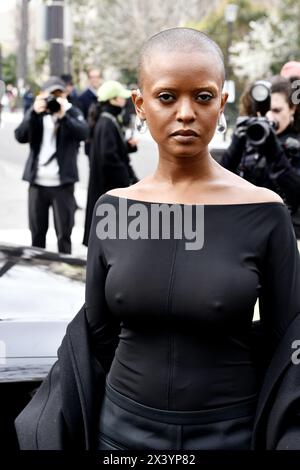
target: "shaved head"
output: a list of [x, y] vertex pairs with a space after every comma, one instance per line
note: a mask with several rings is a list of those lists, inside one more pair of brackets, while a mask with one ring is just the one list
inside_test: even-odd
[[145, 65], [155, 53], [187, 52], [185, 53], [198, 52], [206, 55], [208, 54], [212, 56], [220, 70], [222, 82], [224, 84], [225, 76], [225, 71], [223, 53], [217, 44], [203, 32], [190, 28], [179, 28], [173, 28], [162, 31], [149, 38], [144, 44], [140, 53], [138, 68], [138, 84], [140, 89], [142, 89], [145, 69]]

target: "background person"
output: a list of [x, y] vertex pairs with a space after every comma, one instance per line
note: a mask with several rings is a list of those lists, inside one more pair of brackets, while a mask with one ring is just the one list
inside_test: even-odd
[[290, 208], [294, 227], [297, 238], [300, 238], [300, 152], [299, 115], [297, 111], [297, 107], [292, 101], [293, 90], [289, 81], [282, 77], [276, 76], [271, 81], [271, 106], [266, 115], [270, 122], [276, 123], [276, 131], [269, 125], [269, 135], [263, 142], [256, 145], [249, 137], [247, 133], [248, 125], [247, 117], [256, 117], [250, 95], [250, 85], [242, 96], [242, 117], [237, 122], [232, 141], [230, 145], [223, 155], [221, 162], [223, 166], [256, 185], [271, 189], [281, 195]]
[[52, 77], [42, 85], [41, 93], [36, 97], [32, 108], [27, 111], [22, 122], [15, 131], [15, 136], [19, 143], [30, 143], [30, 153], [24, 170], [23, 179], [29, 182], [29, 226], [31, 233], [33, 246], [45, 248], [46, 244], [46, 235], [48, 230], [49, 208], [53, 208], [55, 230], [57, 235], [59, 252], [66, 253], [71, 253], [71, 235], [74, 224], [74, 213], [76, 206], [74, 195], [74, 184], [78, 179], [77, 156], [80, 141], [87, 137], [88, 127], [80, 110], [67, 101], [64, 81], [57, 77]]
[[24, 95], [23, 96], [23, 108], [24, 114], [30, 109], [33, 104], [35, 97], [33, 92], [30, 86], [28, 86], [25, 91]]
[[78, 94], [76, 89], [74, 85], [73, 79], [71, 74], [62, 74], [60, 78], [62, 79], [65, 84], [65, 89], [68, 101], [74, 106], [80, 109], [81, 103], [80, 103]]
[[101, 73], [99, 69], [95, 68], [90, 68], [87, 73], [88, 82], [88, 86], [84, 92], [80, 94], [79, 99], [81, 105], [81, 109], [86, 120], [87, 118], [89, 109], [92, 103], [97, 103], [97, 96], [98, 90], [101, 84]]
[[299, 95], [300, 85], [300, 62], [292, 61], [284, 64], [281, 70], [280, 75], [290, 81], [293, 90], [292, 97], [293, 104], [296, 106], [296, 111], [295, 109], [293, 128], [300, 134], [300, 106], [299, 99], [300, 93]]
[[[101, 73], [99, 69], [95, 68], [88, 69], [87, 75], [89, 84], [85, 91], [79, 96], [80, 109], [82, 110], [85, 119], [88, 120], [88, 116], [89, 110], [92, 104], [97, 104], [97, 93], [102, 81], [101, 78]], [[89, 156], [90, 150], [90, 137], [89, 135], [85, 143], [85, 152], [87, 156]]]
[[92, 215], [95, 204], [100, 195], [111, 189], [118, 187], [126, 187], [138, 181], [129, 159], [128, 152], [134, 152], [137, 150], [136, 141], [133, 139], [125, 140], [121, 122], [118, 119], [121, 115], [127, 99], [131, 95], [131, 91], [124, 88], [122, 84], [116, 81], [105, 81], [98, 90], [98, 97], [99, 103], [91, 111], [89, 123], [92, 130], [90, 157], [90, 174], [89, 178], [85, 225], [83, 244], [88, 245], [89, 234]]
[[281, 76], [290, 80], [291, 82], [295, 79], [300, 79], [300, 62], [294, 61], [289, 61], [282, 66], [280, 73]]

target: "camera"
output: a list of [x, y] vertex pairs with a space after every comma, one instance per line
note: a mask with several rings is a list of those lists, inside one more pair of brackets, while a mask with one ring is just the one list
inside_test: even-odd
[[61, 106], [54, 95], [52, 94], [51, 94], [45, 99], [46, 103], [46, 112], [48, 112], [50, 114], [54, 114], [60, 111], [61, 107]]
[[272, 127], [275, 131], [278, 127], [278, 123], [271, 121], [264, 117], [253, 117], [248, 119], [248, 126], [246, 132], [248, 139], [253, 145], [258, 146], [264, 144], [264, 143], [269, 135]]
[[264, 144], [272, 129], [277, 130], [278, 128], [278, 123], [274, 121], [269, 121], [265, 116], [268, 111], [269, 111], [271, 102], [271, 83], [265, 80], [257, 80], [252, 86], [250, 90], [250, 95], [252, 107], [252, 113], [258, 115], [253, 117], [240, 117], [237, 121], [237, 125], [242, 126], [247, 136], [248, 140], [252, 145], [257, 146]]

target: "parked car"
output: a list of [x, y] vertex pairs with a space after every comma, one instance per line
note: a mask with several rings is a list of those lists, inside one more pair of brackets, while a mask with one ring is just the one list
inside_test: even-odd
[[57, 350], [63, 338], [67, 325], [77, 313], [84, 301], [84, 289], [86, 260], [82, 258], [75, 258], [69, 255], [63, 255], [46, 251], [42, 249], [29, 247], [0, 245], [0, 417], [0, 446], [4, 444], [6, 449], [13, 449], [18, 447], [13, 423], [15, 418], [30, 399], [36, 389], [47, 374], [57, 357]]

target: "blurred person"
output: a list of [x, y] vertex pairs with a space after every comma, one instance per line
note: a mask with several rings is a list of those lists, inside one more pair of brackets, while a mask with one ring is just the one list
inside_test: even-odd
[[88, 127], [80, 110], [68, 102], [64, 83], [59, 77], [52, 77], [43, 84], [41, 91], [35, 99], [33, 106], [27, 111], [22, 122], [15, 131], [15, 136], [19, 143], [30, 143], [30, 153], [24, 170], [23, 179], [29, 182], [29, 225], [31, 233], [33, 246], [45, 248], [48, 228], [49, 208], [53, 207], [54, 224], [58, 242], [58, 250], [62, 253], [71, 253], [71, 235], [74, 224], [74, 212], [76, 207], [74, 195], [74, 184], [78, 179], [77, 156], [80, 141], [85, 139], [88, 133]]
[[[122, 123], [125, 128], [132, 130], [132, 134], [133, 134], [136, 115], [134, 104], [132, 100], [131, 95], [130, 97], [126, 99], [126, 103], [123, 109], [121, 117], [122, 119]], [[129, 90], [136, 90], [139, 86], [135, 83], [133, 83], [128, 86]]]
[[99, 69], [95, 68], [88, 69], [87, 75], [89, 84], [85, 91], [79, 96], [79, 100], [83, 114], [86, 120], [88, 117], [88, 112], [90, 107], [92, 103], [97, 103], [97, 93], [99, 88], [101, 84], [101, 73]]
[[[95, 68], [90, 68], [87, 73], [89, 84], [85, 91], [79, 96], [80, 109], [81, 109], [86, 120], [88, 120], [88, 115], [91, 105], [97, 103], [97, 93], [99, 88], [101, 84], [101, 73], [99, 69]], [[85, 143], [85, 154], [89, 157], [90, 151], [90, 137], [89, 135]]]
[[71, 74], [63, 74], [59, 77], [62, 79], [65, 84], [65, 89], [67, 96], [68, 101], [74, 106], [80, 109], [80, 105], [81, 105], [77, 91], [74, 85], [73, 79]]
[[118, 117], [120, 116], [128, 98], [131, 96], [131, 91], [124, 88], [122, 84], [116, 81], [105, 81], [98, 90], [98, 97], [99, 103], [92, 109], [89, 122], [92, 130], [90, 158], [90, 171], [84, 235], [83, 244], [87, 246], [89, 237], [90, 227], [94, 206], [98, 198], [104, 193], [110, 189], [118, 187], [126, 187], [138, 181], [134, 171], [131, 166], [128, 152], [134, 152], [137, 150], [136, 141], [133, 139], [126, 140]]
[[263, 142], [256, 144], [249, 138], [249, 117], [254, 119], [257, 115], [254, 109], [250, 93], [252, 85], [248, 86], [241, 98], [240, 117], [237, 122], [231, 144], [224, 153], [221, 162], [223, 166], [256, 185], [265, 187], [277, 192], [284, 199], [290, 210], [296, 235], [300, 240], [300, 146], [299, 121], [297, 107], [292, 101], [293, 90], [289, 81], [283, 77], [275, 76], [271, 81], [270, 110], [265, 114], [270, 123], [265, 131], [269, 134]]
[[282, 66], [280, 73], [281, 76], [288, 79], [299, 79], [300, 77], [300, 62], [294, 61], [289, 61]]
[[7, 98], [8, 107], [9, 111], [13, 112], [14, 111], [16, 110], [17, 101], [18, 93], [18, 89], [10, 83], [6, 86], [6, 92], [5, 94]]
[[[65, 73], [67, 74], [62, 74], [60, 77], [63, 81], [65, 83], [65, 87], [66, 95], [67, 99], [71, 104], [79, 109], [81, 109], [81, 105], [80, 103], [78, 94], [73, 82], [73, 79], [71, 74]], [[82, 209], [78, 204], [75, 198], [76, 209]]]
[[300, 106], [299, 99], [300, 77], [300, 62], [291, 61], [284, 64], [280, 72], [281, 76], [289, 80], [295, 93], [296, 94], [292, 93], [295, 98], [295, 102], [296, 108], [294, 118], [294, 129], [300, 133]]
[[30, 109], [33, 104], [35, 97], [33, 92], [30, 86], [28, 86], [25, 91], [24, 95], [23, 96], [23, 106], [24, 114]]

